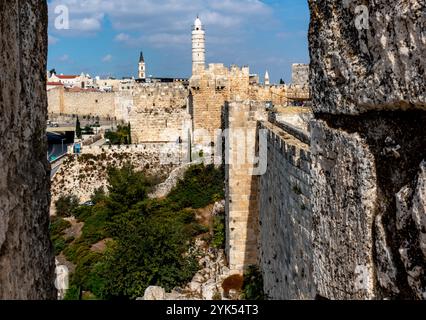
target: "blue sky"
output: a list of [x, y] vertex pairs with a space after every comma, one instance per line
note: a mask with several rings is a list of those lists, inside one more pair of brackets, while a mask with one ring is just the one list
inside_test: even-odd
[[[218, 63], [244, 65], [249, 65], [252, 73], [257, 73], [263, 78], [265, 70], [269, 70], [272, 81], [278, 82], [281, 77], [288, 83], [291, 78], [291, 63], [309, 63], [307, 36], [309, 20], [307, 0], [123, 0], [50, 0], [49, 5], [49, 46], [48, 69], [55, 68], [59, 73], [72, 74], [88, 73], [92, 75], [120, 77], [137, 75], [137, 66], [140, 50], [144, 52], [147, 68], [147, 74], [160, 77], [189, 77], [191, 72], [191, 26], [198, 13], [206, 28], [206, 54], [207, 63]], [[54, 13], [58, 6], [66, 6], [69, 11], [69, 30], [56, 29], [55, 24], [61, 12]]]

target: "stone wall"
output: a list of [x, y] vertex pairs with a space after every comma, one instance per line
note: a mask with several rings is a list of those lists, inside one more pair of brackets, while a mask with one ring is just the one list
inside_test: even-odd
[[249, 78], [250, 76], [248, 68], [240, 68], [233, 66], [229, 69], [222, 64], [210, 64], [208, 68], [199, 72], [191, 77], [190, 82], [190, 112], [192, 116], [194, 137], [193, 138], [196, 144], [209, 144], [215, 141], [216, 131], [222, 127], [222, 111], [226, 101], [241, 100], [245, 100], [249, 98]]
[[73, 92], [61, 87], [54, 89], [48, 91], [48, 112], [56, 114], [73, 114], [81, 116], [86, 116], [90, 115], [102, 117], [116, 117], [116, 112], [115, 97], [120, 93], [108, 92], [103, 92], [83, 91]]
[[[422, 30], [426, 21], [424, 16], [425, 4], [421, 1], [398, 1], [390, 6], [388, 1], [380, 0], [372, 2], [358, 1], [337, 4], [334, 0], [317, 1], [309, 0], [312, 17], [309, 35], [311, 59], [311, 81], [315, 118], [312, 122], [312, 199], [314, 246], [314, 276], [319, 295], [331, 299], [426, 299], [425, 218], [424, 161], [426, 157], [426, 135], [424, 129], [426, 111], [424, 49], [426, 45]], [[361, 4], [370, 17], [364, 21], [364, 27], [356, 24]]]
[[267, 131], [267, 172], [260, 177], [259, 192], [259, 244], [260, 250], [259, 263], [263, 276], [265, 292], [269, 299], [314, 299], [316, 294], [313, 278], [312, 214], [311, 207], [311, 179], [310, 175], [311, 163], [311, 158], [309, 145], [297, 139], [279, 127], [269, 122], [261, 122], [258, 129]]
[[49, 167], [46, 157], [47, 146], [45, 133], [47, 110], [46, 84], [47, 34], [47, 5], [45, 1], [31, 0], [0, 1], [0, 69], [2, 74], [0, 78], [0, 113], [1, 117], [0, 128], [1, 135], [0, 144], [0, 226], [0, 299], [56, 299], [56, 291], [54, 287], [54, 259], [52, 247], [49, 238]]
[[258, 263], [259, 203], [259, 195], [257, 191], [259, 184], [259, 180], [255, 149], [256, 149], [257, 121], [267, 118], [264, 104], [247, 101], [226, 103], [224, 127], [229, 130], [225, 136], [228, 142], [226, 146], [227, 150], [225, 159], [226, 191], [226, 231], [227, 245], [226, 249], [230, 270], [242, 272], [247, 267]]
[[274, 106], [285, 106], [288, 104], [287, 93], [287, 86], [285, 85], [263, 86], [265, 85], [253, 84], [255, 85], [250, 85], [249, 90], [249, 99], [255, 101], [272, 102]]
[[188, 136], [191, 128], [191, 119], [189, 114], [187, 105], [188, 97], [188, 90], [181, 84], [165, 84], [160, 83], [156, 84], [144, 84], [136, 87], [133, 96], [133, 105], [129, 117], [132, 129], [132, 140], [134, 143], [155, 142], [175, 142], [179, 140], [179, 136], [183, 140], [188, 140]]

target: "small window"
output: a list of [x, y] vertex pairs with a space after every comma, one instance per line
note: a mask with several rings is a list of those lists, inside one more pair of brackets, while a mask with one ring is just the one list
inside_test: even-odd
[[96, 98], [95, 103], [98, 103], [98, 100]]

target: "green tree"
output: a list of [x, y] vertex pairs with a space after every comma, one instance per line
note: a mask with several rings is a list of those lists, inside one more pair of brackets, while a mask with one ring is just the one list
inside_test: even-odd
[[126, 212], [133, 206], [139, 202], [145, 200], [150, 188], [151, 184], [143, 172], [135, 172], [134, 168], [131, 164], [127, 163], [121, 169], [113, 168], [108, 168], [108, 186], [109, 195], [107, 202], [108, 207], [111, 211], [111, 215], [114, 215]]
[[131, 131], [131, 125], [129, 121], [128, 128], [128, 144], [132, 144]]
[[69, 196], [62, 196], [55, 202], [56, 214], [60, 217], [69, 217], [73, 215], [79, 204], [78, 198], [76, 196], [72, 195], [67, 195]]
[[94, 132], [93, 128], [88, 125], [86, 125], [82, 131], [85, 133], [83, 134], [90, 134], [88, 135], [94, 134]]
[[96, 188], [92, 196], [91, 197], [91, 201], [95, 204], [101, 203], [102, 202], [106, 200], [106, 195], [105, 191], [103, 187]]
[[186, 283], [191, 280], [198, 267], [194, 257], [182, 255], [188, 250], [190, 235], [183, 221], [179, 217], [182, 213], [176, 213], [171, 217], [160, 214], [155, 215], [143, 213], [128, 212], [114, 218], [110, 228], [115, 240], [114, 244], [105, 255], [102, 266], [98, 266], [97, 278], [105, 279], [101, 294], [101, 298], [111, 298], [126, 297], [132, 299], [143, 296], [145, 289], [151, 285], [163, 286], [166, 290], [171, 290], [175, 287]]
[[130, 124], [126, 125], [118, 125], [117, 129], [115, 132], [111, 131], [105, 134], [105, 138], [110, 140], [111, 144], [116, 145], [126, 145], [131, 144], [131, 129]]
[[209, 204], [224, 198], [224, 173], [223, 169], [218, 169], [214, 167], [214, 165], [205, 166], [203, 164], [190, 167], [185, 174], [184, 179], [180, 181], [177, 185], [171, 192], [168, 197], [171, 201], [179, 205], [180, 208], [184, 208], [191, 207], [196, 209], [205, 207]]
[[243, 295], [243, 299], [255, 301], [256, 300], [265, 300], [265, 294], [263, 288], [263, 277], [261, 272], [259, 268], [254, 265], [250, 265], [244, 274]]
[[[106, 195], [102, 189], [96, 190], [92, 198], [94, 206], [80, 206], [74, 211], [76, 218], [84, 223], [81, 236], [66, 245], [61, 237], [64, 226], [58, 222], [54, 227], [56, 238], [55, 249], [62, 250], [67, 259], [75, 264], [76, 268], [71, 278], [67, 299], [83, 299], [94, 296], [100, 299], [132, 299], [143, 296], [145, 289], [151, 285], [158, 285], [170, 290], [177, 286], [181, 286], [189, 282], [199, 267], [194, 256], [187, 253], [195, 237], [208, 231], [196, 222], [194, 208], [201, 208], [223, 197], [223, 171], [211, 166], [200, 165], [191, 167], [184, 178], [169, 196], [164, 199], [148, 199], [147, 195], [152, 183], [142, 172], [136, 172], [130, 164], [125, 164], [122, 169], [112, 168], [108, 169], [109, 191]], [[215, 221], [215, 242], [219, 248], [224, 240], [223, 216]], [[108, 238], [106, 250], [102, 252], [93, 252], [93, 244]]]
[[82, 131], [80, 121], [78, 116], [77, 115], [76, 126], [76, 137], [79, 139], [81, 139], [82, 135]]

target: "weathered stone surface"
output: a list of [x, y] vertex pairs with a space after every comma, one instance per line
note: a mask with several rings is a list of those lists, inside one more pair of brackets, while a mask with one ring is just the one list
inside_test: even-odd
[[46, 157], [47, 146], [45, 134], [47, 107], [45, 71], [47, 52], [47, 5], [45, 1], [35, 0], [1, 0], [0, 6], [0, 88], [0, 169], [0, 299], [56, 299], [56, 291], [54, 287], [55, 266], [53, 253], [49, 237], [49, 167]]
[[424, 210], [421, 182], [423, 174], [418, 174], [418, 167], [426, 157], [426, 136], [423, 129], [426, 119], [425, 60], [426, 39], [423, 31], [426, 20], [424, 1], [397, 1], [391, 5], [386, 1], [321, 1], [309, 0], [312, 18], [310, 27], [311, 81], [315, 118], [311, 123], [312, 172], [313, 186], [312, 199], [314, 244], [314, 276], [320, 296], [333, 299], [424, 299], [424, 271], [425, 261], [422, 251], [422, 224], [415, 222]]
[[330, 299], [370, 299], [374, 297], [373, 242], [373, 227], [375, 211], [376, 189], [376, 174], [374, 164], [374, 158], [364, 140], [357, 134], [349, 134], [345, 132], [331, 129], [323, 121], [315, 121], [311, 123], [312, 145], [312, 190], [314, 253], [314, 275], [319, 294]]
[[[368, 298], [413, 299], [422, 297], [421, 288], [425, 284], [410, 284], [411, 278], [420, 279], [422, 275], [419, 267], [424, 269], [425, 261], [421, 247], [421, 227], [414, 222], [424, 211], [421, 186], [415, 187], [423, 180], [418, 172], [419, 165], [426, 159], [426, 136], [423, 129], [426, 118], [426, 114], [420, 110], [413, 112], [369, 113], [359, 117], [331, 116], [312, 121], [312, 168], [313, 190], [312, 197], [314, 232], [314, 271], [320, 295], [330, 298]], [[401, 249], [407, 249], [409, 258], [405, 258], [401, 253]], [[415, 268], [415, 274], [409, 278], [411, 268]], [[355, 282], [353, 289], [345, 286]], [[408, 267], [405, 259], [412, 259]]]
[[165, 300], [166, 293], [164, 289], [160, 287], [154, 286], [149, 286], [145, 291], [144, 295], [143, 300], [153, 301], [158, 300]]
[[221, 215], [225, 213], [225, 200], [220, 200], [222, 201], [215, 202], [212, 212], [212, 216], [216, 216]]
[[420, 172], [416, 178], [417, 182], [414, 189], [408, 185], [403, 188], [396, 196], [397, 200], [397, 230], [401, 234], [402, 242], [399, 249], [400, 256], [406, 270], [407, 274], [408, 283], [415, 293], [418, 299], [426, 299], [426, 262], [426, 170], [426, 161], [423, 161], [420, 166]]
[[309, 65], [307, 64], [293, 64], [292, 67], [292, 85], [295, 86], [299, 86], [304, 87], [309, 85]]
[[[364, 1], [360, 0], [347, 0], [343, 1], [327, 0], [322, 1], [310, 0], [311, 22], [309, 35], [311, 62], [311, 82], [314, 108], [315, 112], [339, 114], [357, 114], [371, 110], [396, 110], [412, 108], [426, 109], [426, 59], [426, 39], [424, 32], [426, 21], [426, 3], [422, 0], [414, 0], [410, 1], [398, 0], [391, 3], [387, 0]], [[361, 20], [363, 12], [368, 13], [368, 19]]]
[[178, 182], [184, 178], [185, 174], [187, 171], [194, 163], [188, 163], [180, 166], [172, 171], [171, 172], [168, 178], [162, 183], [156, 186], [154, 190], [149, 196], [151, 198], [162, 198], [167, 196], [177, 184]]

